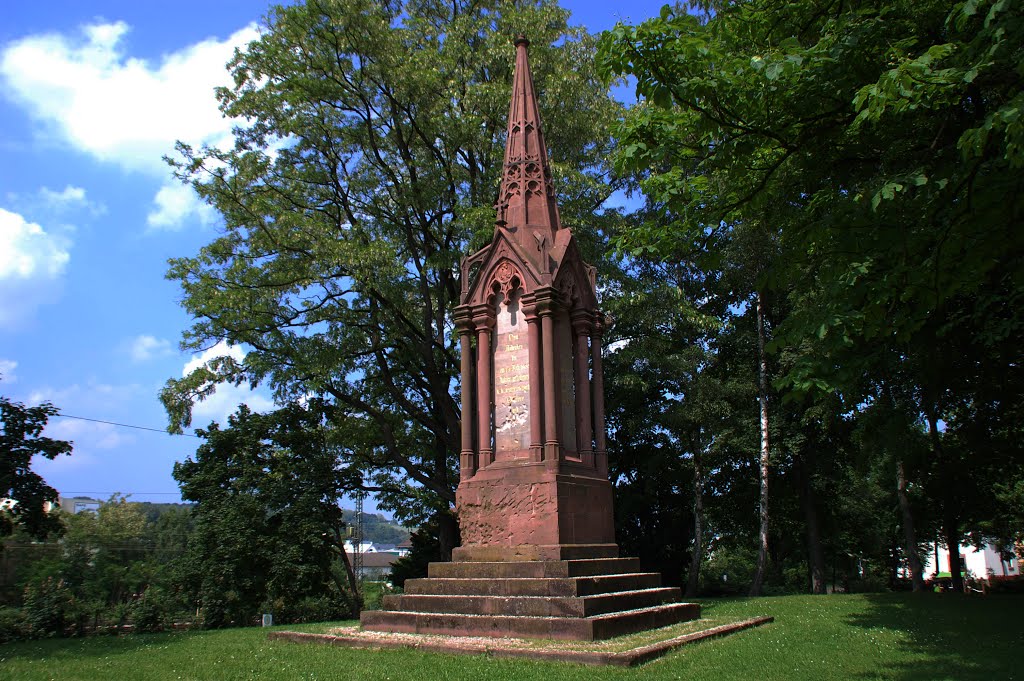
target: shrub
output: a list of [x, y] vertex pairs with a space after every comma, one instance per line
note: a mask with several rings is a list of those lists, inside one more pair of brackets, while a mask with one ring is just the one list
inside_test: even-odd
[[27, 639], [31, 637], [31, 632], [26, 615], [20, 609], [11, 607], [0, 607], [0, 644]]
[[33, 637], [43, 637], [62, 636], [64, 632], [68, 613], [72, 609], [74, 600], [70, 591], [63, 582], [52, 577], [48, 577], [41, 581], [27, 586], [24, 593], [24, 611]]
[[149, 588], [143, 594], [131, 607], [131, 614], [135, 632], [145, 633], [162, 631], [167, 623], [168, 602], [163, 592], [155, 588]]
[[308, 596], [288, 605], [282, 604], [279, 598], [276, 608], [266, 610], [266, 612], [274, 612], [275, 622], [288, 623], [303, 623], [329, 621], [343, 619], [348, 616], [352, 605], [344, 599], [328, 596]]

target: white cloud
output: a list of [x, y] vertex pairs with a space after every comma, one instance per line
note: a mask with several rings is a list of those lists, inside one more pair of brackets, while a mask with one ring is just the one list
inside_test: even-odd
[[8, 384], [14, 383], [18, 380], [15, 371], [18, 365], [16, 361], [4, 359], [0, 359], [0, 380]]
[[82, 203], [86, 202], [86, 193], [83, 188], [67, 185], [64, 190], [58, 192], [45, 187], [41, 188], [40, 193], [44, 200], [59, 204], [69, 204]]
[[27, 280], [41, 278], [50, 280], [61, 275], [70, 257], [58, 239], [44, 231], [40, 225], [29, 222], [19, 214], [0, 209], [0, 280], [22, 279]]
[[39, 456], [34, 456], [31, 465], [32, 470], [52, 485], [59, 488], [58, 484], [55, 479], [60, 475], [89, 469], [100, 463], [99, 459], [88, 451], [80, 450], [76, 441], [71, 455], [61, 455], [52, 460]]
[[71, 145], [100, 159], [118, 163], [129, 169], [166, 174], [168, 169], [160, 157], [171, 152], [178, 138], [191, 144], [212, 143], [230, 134], [231, 122], [220, 115], [213, 88], [230, 83], [230, 76], [225, 67], [236, 46], [242, 46], [258, 36], [255, 25], [247, 26], [221, 41], [211, 38], [164, 56], [158, 65], [123, 54], [122, 39], [130, 29], [124, 22], [85, 26], [81, 38], [54, 33], [29, 36], [7, 45], [0, 56], [0, 72], [7, 81], [13, 95], [37, 118], [51, 124]]
[[134, 362], [144, 362], [157, 357], [173, 354], [170, 341], [163, 339], [159, 339], [150, 335], [140, 335], [130, 341], [129, 346], [129, 354]]
[[[243, 385], [219, 384], [213, 394], [202, 401], [197, 401], [193, 407], [193, 424], [201, 428], [213, 420], [225, 425], [228, 416], [236, 411], [239, 404], [245, 403], [253, 412], [265, 412], [274, 408], [273, 401], [257, 390], [252, 390]], [[243, 362], [246, 353], [239, 345], [228, 345], [224, 340], [199, 355], [195, 355], [183, 368], [183, 377], [216, 358], [226, 356], [233, 358], [237, 362]]]
[[106, 212], [106, 207], [102, 204], [88, 200], [85, 188], [68, 185], [59, 192], [43, 186], [38, 193], [39, 202], [44, 210], [48, 209], [50, 212], [59, 214], [71, 211], [79, 211], [84, 209], [94, 216], [100, 215]]
[[[231, 140], [232, 121], [221, 116], [213, 88], [232, 82], [226, 66], [235, 49], [259, 37], [254, 23], [221, 40], [210, 38], [163, 56], [157, 63], [126, 55], [123, 40], [131, 28], [123, 22], [86, 25], [77, 36], [55, 33], [31, 35], [5, 45], [0, 53], [0, 73], [7, 93], [70, 145], [100, 160], [115, 163], [126, 169], [167, 178], [169, 170], [162, 157], [173, 153], [177, 139], [192, 145], [223, 146]], [[209, 217], [180, 196], [172, 196], [165, 185], [155, 199], [157, 206], [147, 219], [153, 228], [169, 228], [192, 216], [205, 223]], [[191, 194], [191, 189], [181, 187], [182, 192]]]
[[[90, 381], [83, 386], [77, 383], [61, 388], [45, 386], [31, 391], [25, 401], [31, 404], [38, 404], [45, 401], [51, 402], [63, 411], [72, 413], [82, 406], [89, 408], [118, 406], [136, 402], [143, 391], [142, 385], [134, 384], [115, 385]], [[89, 415], [96, 413], [91, 410]]]
[[44, 230], [40, 225], [26, 220], [22, 215], [0, 208], [0, 327], [11, 326], [30, 315], [38, 305], [54, 301], [60, 293], [60, 279], [70, 258], [67, 240]]
[[177, 183], [163, 185], [154, 198], [154, 207], [147, 216], [147, 225], [154, 230], [176, 230], [182, 228], [191, 217], [204, 225], [212, 224], [216, 218], [216, 212], [213, 207], [201, 201], [190, 186]]
[[75, 450], [105, 450], [114, 449], [123, 445], [134, 443], [136, 439], [131, 435], [125, 433], [112, 424], [58, 417], [51, 418], [45, 430], [47, 436], [58, 439], [73, 441]]

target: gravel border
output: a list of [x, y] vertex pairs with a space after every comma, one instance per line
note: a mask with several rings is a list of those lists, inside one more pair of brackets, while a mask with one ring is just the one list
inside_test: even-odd
[[322, 634], [282, 631], [268, 633], [268, 640], [300, 643], [314, 643], [344, 647], [374, 649], [386, 649], [403, 648], [448, 654], [477, 654], [500, 658], [526, 658], [596, 665], [633, 666], [650, 661], [682, 646], [709, 638], [721, 636], [773, 622], [774, 617], [762, 616], [722, 625], [622, 651], [593, 650], [560, 648], [555, 644], [545, 647], [537, 647], [535, 643], [521, 639], [499, 639], [479, 637], [460, 637], [363, 631], [356, 627], [336, 629], [334, 634]]

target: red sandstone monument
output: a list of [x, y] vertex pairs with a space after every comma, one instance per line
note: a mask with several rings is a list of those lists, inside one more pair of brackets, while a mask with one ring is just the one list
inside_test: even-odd
[[593, 640], [699, 618], [699, 605], [678, 602], [679, 589], [661, 587], [660, 575], [640, 572], [637, 559], [619, 558], [614, 536], [611, 485], [608, 478], [600, 337], [607, 321], [598, 308], [595, 269], [583, 261], [571, 229], [561, 226], [527, 54], [528, 40], [516, 39], [516, 63], [495, 232], [490, 244], [463, 260], [461, 302], [454, 312], [461, 343], [462, 435], [457, 511], [463, 546], [454, 550], [452, 563], [431, 563], [427, 579], [407, 580], [404, 595], [385, 597], [384, 610], [363, 612], [364, 629], [396, 632]]

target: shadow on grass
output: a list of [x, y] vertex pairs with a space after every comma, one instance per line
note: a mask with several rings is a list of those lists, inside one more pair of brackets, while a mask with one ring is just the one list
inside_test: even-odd
[[907, 681], [925, 679], [955, 679], [959, 680], [1013, 678], [1020, 673], [1020, 654], [1024, 647], [1024, 630], [1021, 626], [1021, 614], [1024, 610], [1024, 597], [1017, 595], [996, 595], [984, 597], [947, 594], [924, 593], [920, 594], [877, 594], [865, 596], [867, 608], [848, 617], [847, 624], [865, 629], [888, 630], [900, 633], [906, 657], [888, 669], [888, 677]]

